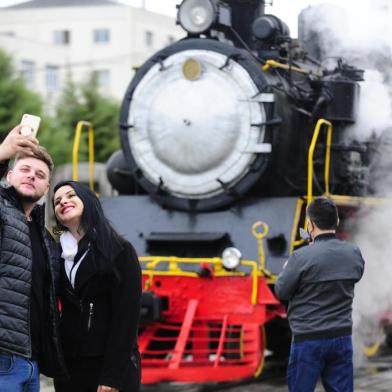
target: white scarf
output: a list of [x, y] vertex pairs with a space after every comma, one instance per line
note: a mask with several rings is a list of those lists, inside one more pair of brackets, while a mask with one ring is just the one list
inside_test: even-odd
[[74, 288], [76, 274], [79, 267], [82, 261], [85, 257], [88, 251], [88, 248], [86, 251], [80, 258], [78, 262], [74, 265], [74, 259], [78, 251], [78, 242], [72, 234], [68, 230], [60, 236], [60, 241], [62, 249], [62, 253], [61, 256], [64, 260], [65, 271], [68, 278], [73, 288]]

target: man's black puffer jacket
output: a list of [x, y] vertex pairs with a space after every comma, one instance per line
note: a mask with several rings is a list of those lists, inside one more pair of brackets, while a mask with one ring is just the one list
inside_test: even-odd
[[[28, 358], [32, 356], [32, 350], [30, 326], [30, 308], [32, 275], [31, 271], [32, 263], [32, 253], [29, 227], [25, 214], [13, 188], [5, 188], [0, 186], [0, 352], [13, 354]], [[42, 352], [40, 353], [39, 364], [41, 372], [49, 376], [64, 374], [64, 367], [61, 352], [58, 333], [58, 314], [56, 290], [55, 286], [59, 275], [59, 257], [57, 245], [45, 228], [44, 221], [44, 207], [37, 205], [32, 212], [33, 219], [39, 224], [43, 246], [47, 259], [47, 267], [49, 278], [49, 284], [45, 296], [47, 314], [44, 321], [45, 330], [42, 335], [46, 338], [42, 343]]]

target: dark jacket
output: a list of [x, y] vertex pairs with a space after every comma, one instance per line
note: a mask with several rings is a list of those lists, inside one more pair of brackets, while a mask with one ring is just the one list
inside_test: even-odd
[[[8, 188], [0, 187], [0, 315], [0, 351], [30, 358], [32, 354], [32, 349], [30, 323], [30, 310], [32, 275], [31, 269], [32, 265], [32, 252], [30, 238], [30, 233], [26, 217], [15, 191], [12, 187]], [[38, 223], [45, 253], [49, 284], [44, 295], [45, 304], [44, 308], [46, 312], [42, 321], [43, 329], [40, 355], [38, 359], [41, 372], [51, 377], [65, 373], [59, 341], [58, 324], [58, 312], [56, 290], [56, 282], [59, 276], [59, 256], [57, 245], [45, 228], [44, 221], [44, 207], [37, 205], [32, 212], [33, 219]]]
[[275, 286], [275, 293], [282, 300], [288, 300], [288, 318], [295, 341], [347, 335], [351, 334], [352, 324], [352, 303], [354, 295], [354, 285], [361, 279], [364, 269], [364, 261], [358, 247], [347, 242], [339, 240], [332, 234], [323, 234], [316, 237], [314, 243], [295, 251], [290, 257], [285, 268], [281, 272]]
[[141, 299], [141, 271], [138, 259], [134, 250], [129, 242], [121, 239], [118, 246], [114, 247], [115, 251], [110, 260], [105, 260], [96, 246], [92, 245], [77, 270], [74, 289], [66, 275], [63, 261], [61, 269], [61, 280], [60, 297], [62, 308], [60, 327], [64, 351], [67, 361], [83, 357], [103, 356], [103, 366], [98, 383], [121, 389], [124, 371], [131, 360], [133, 351], [137, 349], [137, 336]]

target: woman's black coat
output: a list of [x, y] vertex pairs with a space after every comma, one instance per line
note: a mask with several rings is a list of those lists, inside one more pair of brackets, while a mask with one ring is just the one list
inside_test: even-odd
[[99, 384], [121, 389], [125, 370], [137, 348], [137, 333], [140, 310], [141, 296], [141, 270], [135, 251], [129, 242], [119, 239], [118, 246], [112, 246], [112, 254], [108, 261], [96, 246], [92, 245], [77, 271], [73, 289], [65, 272], [64, 263], [62, 261], [61, 276], [60, 300], [62, 305], [60, 328], [64, 354], [68, 361], [76, 357], [92, 357], [103, 356], [103, 367], [98, 382]]

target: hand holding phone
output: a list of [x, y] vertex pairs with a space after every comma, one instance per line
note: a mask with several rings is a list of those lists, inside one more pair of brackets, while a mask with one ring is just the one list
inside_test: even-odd
[[[0, 145], [0, 161], [6, 161], [15, 157], [18, 153], [22, 153], [26, 155], [34, 156], [34, 151], [39, 143], [36, 138], [23, 136], [21, 132], [23, 125], [19, 124], [12, 129], [8, 134]], [[31, 133], [31, 126], [26, 128], [28, 128], [29, 133]]]
[[20, 125], [22, 126], [20, 132], [23, 136], [36, 138], [40, 123], [41, 120], [40, 117], [29, 114], [24, 114], [21, 121]]

